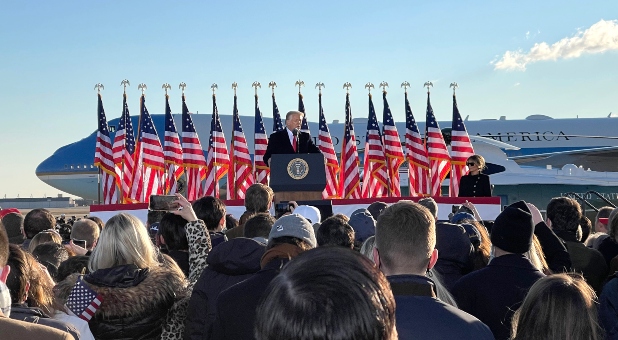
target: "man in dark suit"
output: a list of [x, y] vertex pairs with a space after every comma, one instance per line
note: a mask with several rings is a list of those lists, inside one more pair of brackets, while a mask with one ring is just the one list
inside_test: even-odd
[[301, 154], [312, 153], [320, 153], [320, 151], [313, 141], [309, 133], [304, 132], [300, 132], [301, 123], [304, 114], [299, 111], [289, 111], [286, 115], [286, 128], [283, 130], [275, 132], [270, 135], [266, 152], [263, 158], [265, 163], [267, 163], [270, 167], [270, 159], [272, 154], [290, 154], [297, 153]]

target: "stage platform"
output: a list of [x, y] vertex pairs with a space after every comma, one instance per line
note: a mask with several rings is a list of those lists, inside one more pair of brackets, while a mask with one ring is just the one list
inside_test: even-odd
[[[452, 205], [461, 204], [467, 201], [471, 202], [475, 205], [481, 216], [484, 220], [493, 220], [501, 211], [501, 201], [500, 197], [469, 198], [459, 197], [433, 197], [438, 205], [438, 220], [448, 220], [448, 215], [452, 210]], [[147, 216], [147, 204], [143, 203], [139, 204], [90, 205], [90, 215], [100, 217], [103, 221], [107, 221], [111, 217], [120, 212], [126, 212], [134, 215], [145, 223]], [[347, 199], [332, 200], [333, 206], [333, 214], [341, 213], [348, 216], [358, 209], [368, 207], [372, 202], [381, 201], [390, 204], [398, 202], [400, 200], [407, 200], [418, 201], [422, 197], [401, 197], [399, 198], [390, 198], [346, 200]], [[244, 204], [244, 200], [228, 200], [224, 201], [227, 208], [227, 213], [231, 214], [238, 219], [245, 210]], [[275, 213], [271, 208], [271, 213]]]

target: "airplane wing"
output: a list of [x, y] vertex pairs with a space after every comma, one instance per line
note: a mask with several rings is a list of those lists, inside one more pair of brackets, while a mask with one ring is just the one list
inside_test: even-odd
[[574, 164], [578, 166], [583, 166], [584, 169], [590, 169], [596, 171], [618, 171], [618, 163], [614, 161], [618, 158], [618, 146], [611, 146], [595, 148], [565, 151], [532, 155], [514, 156], [509, 158], [520, 164], [543, 167], [550, 165], [553, 167], [560, 168], [566, 164]]

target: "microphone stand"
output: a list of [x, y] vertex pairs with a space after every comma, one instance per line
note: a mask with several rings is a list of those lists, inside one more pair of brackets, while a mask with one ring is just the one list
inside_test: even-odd
[[297, 128], [293, 130], [293, 134], [296, 138], [296, 152], [298, 155], [299, 151], [299, 138], [300, 140], [299, 132], [299, 128], [298, 130]]

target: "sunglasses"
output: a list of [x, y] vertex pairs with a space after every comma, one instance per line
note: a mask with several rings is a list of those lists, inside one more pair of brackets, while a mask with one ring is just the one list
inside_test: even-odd
[[469, 166], [474, 166], [477, 165], [473, 162], [467, 162], [466, 165]]

